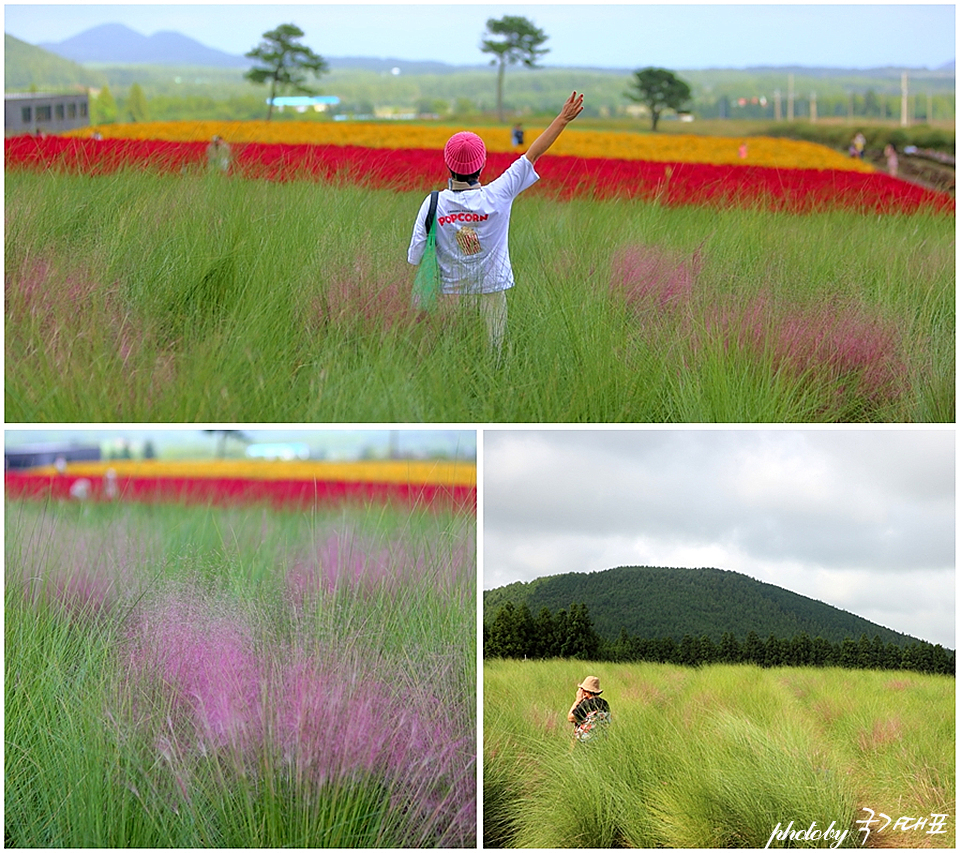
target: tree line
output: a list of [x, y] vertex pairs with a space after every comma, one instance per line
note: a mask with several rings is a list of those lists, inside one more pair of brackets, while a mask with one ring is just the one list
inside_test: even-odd
[[615, 641], [601, 637], [595, 630], [586, 605], [581, 603], [553, 612], [544, 606], [535, 618], [526, 604], [507, 601], [500, 607], [491, 623], [483, 626], [483, 658], [541, 659], [558, 658], [620, 662], [653, 662], [695, 667], [717, 663], [734, 664], [742, 663], [766, 667], [803, 666], [912, 671], [956, 676], [956, 653], [940, 645], [919, 641], [902, 645], [866, 635], [834, 642], [802, 632], [788, 639], [770, 634], [765, 640], [752, 630], [741, 639], [727, 631], [716, 641], [708, 635], [648, 638], [629, 635], [623, 628]]

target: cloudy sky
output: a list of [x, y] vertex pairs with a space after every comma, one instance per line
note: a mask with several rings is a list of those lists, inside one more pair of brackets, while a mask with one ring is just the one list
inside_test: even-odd
[[718, 568], [737, 571], [848, 611], [895, 630], [955, 649], [955, 433], [953, 429], [833, 430], [485, 430], [482, 443], [483, 589], [571, 571], [591, 572], [626, 565]]
[[483, 65], [488, 58], [477, 48], [487, 20], [509, 14], [526, 16], [549, 35], [545, 65], [634, 69], [652, 64], [676, 69], [739, 68], [758, 65], [863, 68], [886, 66], [936, 68], [955, 59], [955, 4], [839, 4], [749, 5], [673, 3], [665, 6], [643, 3], [590, 5], [561, 2], [494, 5], [468, 0], [456, 3], [326, 4], [284, 4], [272, 3], [156, 5], [24, 4], [5, 5], [4, 32], [29, 43], [59, 42], [103, 23], [122, 23], [144, 35], [172, 29], [214, 48], [240, 56], [257, 45], [262, 33], [282, 23], [296, 23], [305, 33], [304, 43], [326, 57], [354, 56], [440, 61], [456, 65]]

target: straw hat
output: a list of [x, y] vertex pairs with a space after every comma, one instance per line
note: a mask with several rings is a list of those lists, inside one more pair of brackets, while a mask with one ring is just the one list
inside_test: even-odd
[[466, 131], [455, 133], [447, 142], [444, 149], [444, 161], [450, 170], [459, 175], [471, 175], [481, 170], [486, 160], [486, 150], [483, 141], [477, 134]]
[[596, 694], [602, 693], [600, 686], [600, 681], [598, 677], [594, 676], [588, 676], [578, 687], [588, 692]]

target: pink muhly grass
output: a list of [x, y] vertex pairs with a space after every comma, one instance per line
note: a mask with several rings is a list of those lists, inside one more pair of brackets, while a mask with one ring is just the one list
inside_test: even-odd
[[418, 313], [413, 307], [411, 291], [413, 275], [408, 264], [398, 260], [376, 261], [367, 254], [356, 257], [350, 265], [343, 264], [330, 270], [320, 295], [314, 298], [308, 315], [316, 325], [355, 326], [365, 331], [388, 331], [395, 326], [405, 328], [417, 323]]
[[60, 609], [74, 619], [107, 616], [121, 600], [134, 598], [142, 587], [141, 568], [150, 558], [152, 544], [131, 532], [121, 529], [114, 531], [110, 538], [80, 530], [71, 525], [54, 523], [45, 516], [37, 522], [36, 528], [17, 539], [8, 556], [7, 565], [25, 583], [25, 596], [36, 606], [44, 605]]
[[125, 369], [144, 352], [150, 352], [153, 345], [153, 335], [123, 307], [116, 283], [108, 285], [99, 280], [95, 272], [79, 268], [61, 269], [57, 259], [39, 258], [24, 262], [19, 270], [5, 275], [5, 301], [7, 329], [19, 334], [21, 327], [35, 327], [42, 331], [46, 359], [56, 364], [71, 368], [78, 362], [86, 362], [86, 356], [79, 358], [77, 348], [100, 347], [115, 355]]
[[332, 595], [338, 591], [369, 592], [396, 589], [411, 580], [417, 580], [424, 575], [423, 557], [411, 554], [403, 543], [385, 544], [362, 538], [351, 532], [331, 534], [319, 542], [314, 550], [296, 558], [286, 573], [287, 590], [291, 601], [298, 609], [316, 600], [321, 594]]
[[820, 306], [780, 309], [767, 294], [760, 294], [738, 311], [722, 310], [706, 325], [722, 329], [728, 344], [770, 359], [773, 370], [807, 381], [835, 383], [833, 404], [840, 407], [857, 406], [858, 402], [871, 407], [896, 402], [907, 388], [908, 372], [902, 337], [894, 324], [870, 313], [862, 306], [855, 305], [830, 307]]
[[[649, 313], [680, 320], [680, 330], [697, 350], [702, 333], [696, 330], [699, 325], [710, 335], [720, 336], [724, 350], [734, 349], [769, 361], [774, 372], [808, 383], [832, 384], [830, 408], [849, 414], [894, 403], [903, 395], [908, 385], [908, 370], [902, 337], [897, 326], [859, 305], [781, 307], [765, 292], [738, 306], [730, 297], [712, 302], [699, 322], [694, 315], [697, 281], [702, 268], [702, 245], [689, 258], [657, 247], [633, 245], [622, 248], [612, 260], [610, 293], [621, 294], [634, 313], [647, 319]], [[677, 339], [677, 328], [663, 328]]]
[[332, 782], [359, 781], [374, 774], [394, 772], [401, 745], [410, 742], [410, 738], [401, 738], [399, 733], [409, 725], [411, 710], [402, 708], [391, 696], [389, 689], [349, 666], [307, 659], [289, 663], [279, 675], [272, 705], [273, 745], [280, 750], [285, 764], [295, 769], [297, 778], [311, 781], [319, 787]]
[[243, 620], [226, 613], [219, 613], [199, 598], [175, 593], [140, 611], [129, 631], [125, 657], [128, 678], [135, 684], [155, 684], [161, 688], [176, 730], [185, 728], [209, 747], [236, 746], [257, 738], [262, 716], [261, 693], [263, 665], [255, 649], [252, 630]]
[[624, 246], [614, 256], [611, 268], [610, 291], [615, 294], [620, 294], [634, 313], [644, 313], [653, 309], [664, 310], [675, 309], [689, 303], [694, 293], [694, 285], [703, 268], [702, 245], [688, 256], [659, 247], [639, 245]]

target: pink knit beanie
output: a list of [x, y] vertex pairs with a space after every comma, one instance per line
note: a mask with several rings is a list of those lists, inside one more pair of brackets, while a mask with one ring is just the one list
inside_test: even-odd
[[482, 139], [477, 135], [471, 132], [464, 131], [454, 134], [447, 142], [444, 149], [444, 161], [450, 170], [459, 175], [471, 175], [477, 172], [484, 166], [486, 159], [486, 150]]

